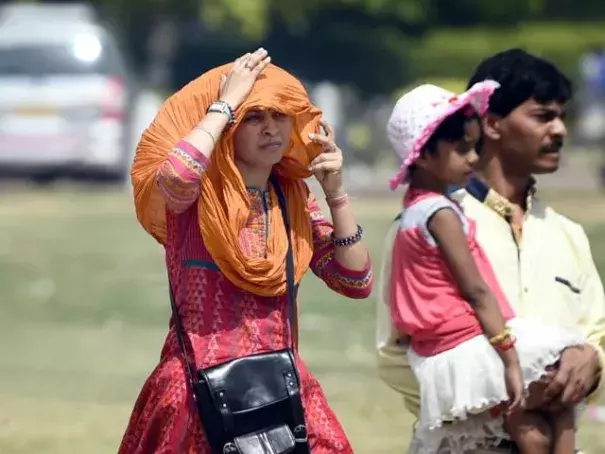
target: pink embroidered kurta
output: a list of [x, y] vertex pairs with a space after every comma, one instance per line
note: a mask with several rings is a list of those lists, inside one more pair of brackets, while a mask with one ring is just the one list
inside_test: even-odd
[[411, 337], [411, 346], [417, 354], [424, 356], [432, 356], [452, 348], [474, 337], [483, 333], [482, 329], [473, 309], [462, 295], [427, 225], [432, 216], [441, 209], [451, 209], [458, 215], [467, 238], [469, 248], [479, 271], [498, 301], [505, 320], [513, 318], [513, 312], [498, 283], [490, 263], [476, 239], [476, 224], [467, 218], [457, 204], [442, 194], [416, 190], [409, 190], [404, 200], [404, 210], [400, 223], [400, 228], [394, 243], [391, 276], [391, 312], [394, 324], [401, 333]]
[[[199, 229], [195, 203], [199, 194], [199, 179], [208, 164], [207, 159], [190, 144], [181, 141], [172, 151], [158, 172], [158, 185], [164, 192], [168, 207], [166, 253], [169, 275], [184, 328], [191, 342], [197, 368], [204, 368], [238, 357], [285, 348], [290, 344], [290, 334], [287, 328], [288, 314], [287, 296], [260, 297], [235, 287], [218, 269], [204, 245]], [[119, 450], [121, 454], [211, 453], [186, 379], [183, 360], [172, 320], [161, 355], [160, 363], [147, 380], [138, 398]], [[364, 298], [370, 295], [373, 279], [369, 261], [364, 271], [347, 270], [334, 259], [334, 247], [331, 241], [332, 225], [322, 214], [315, 198], [309, 193], [308, 210], [313, 229], [314, 253], [310, 266], [313, 272], [335, 291], [350, 298]], [[315, 454], [352, 453], [352, 449], [338, 421], [329, 407], [319, 384], [296, 353], [296, 358], [301, 380], [301, 391], [311, 450]], [[269, 197], [267, 191], [250, 188], [251, 214], [240, 236], [240, 244], [247, 256], [260, 256], [264, 254], [267, 235]]]

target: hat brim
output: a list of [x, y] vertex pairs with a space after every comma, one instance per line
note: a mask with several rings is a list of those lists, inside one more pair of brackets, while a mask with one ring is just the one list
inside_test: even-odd
[[424, 147], [440, 125], [449, 117], [459, 111], [467, 107], [472, 107], [475, 112], [480, 116], [484, 116], [488, 108], [489, 100], [494, 91], [499, 87], [499, 83], [492, 81], [485, 81], [476, 84], [469, 90], [459, 95], [454, 95], [447, 106], [432, 122], [428, 124], [414, 143], [412, 151], [404, 161], [397, 175], [391, 180], [390, 185], [392, 190], [396, 189], [399, 185], [407, 183], [409, 179], [408, 170], [411, 165], [419, 158]]

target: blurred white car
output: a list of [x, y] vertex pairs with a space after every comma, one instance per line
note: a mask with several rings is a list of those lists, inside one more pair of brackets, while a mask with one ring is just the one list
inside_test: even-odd
[[93, 15], [84, 7], [65, 7], [54, 5], [23, 5], [0, 8], [0, 175], [26, 175], [45, 178], [67, 175], [82, 175], [98, 177], [122, 178], [126, 175], [131, 158], [131, 108], [135, 95], [131, 78], [117, 43], [107, 29], [95, 23]]

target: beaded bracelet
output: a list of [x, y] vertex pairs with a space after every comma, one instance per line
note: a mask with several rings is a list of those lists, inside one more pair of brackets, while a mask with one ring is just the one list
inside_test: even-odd
[[344, 238], [335, 238], [334, 233], [332, 233], [332, 242], [335, 246], [340, 247], [352, 246], [357, 243], [362, 239], [363, 235], [363, 229], [359, 224], [357, 227], [357, 231], [354, 235]]

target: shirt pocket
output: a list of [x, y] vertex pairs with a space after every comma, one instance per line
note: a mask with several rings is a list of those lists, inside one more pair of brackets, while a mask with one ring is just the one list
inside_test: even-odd
[[568, 289], [572, 294], [577, 296], [579, 299], [579, 295], [581, 295], [581, 289], [578, 285], [577, 283], [574, 283], [569, 279], [565, 277], [561, 276], [555, 276], [555, 282], [562, 285]]
[[570, 273], [559, 273], [553, 277], [554, 282], [553, 285], [556, 290], [556, 293], [563, 307], [560, 307], [561, 313], [559, 317], [562, 324], [566, 326], [576, 326], [581, 320], [585, 311], [584, 311], [582, 294], [584, 286], [585, 276], [579, 273], [574, 274]]

